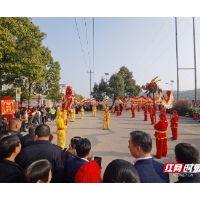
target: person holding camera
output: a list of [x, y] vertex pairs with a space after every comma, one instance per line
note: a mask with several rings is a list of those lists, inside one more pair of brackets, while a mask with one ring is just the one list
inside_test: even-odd
[[66, 176], [67, 183], [75, 183], [75, 177], [77, 173], [81, 166], [82, 166], [89, 162], [87, 159], [90, 154], [91, 146], [91, 142], [86, 138], [81, 138], [76, 144], [76, 149], [77, 155], [76, 157], [72, 157], [67, 160], [65, 164]]
[[[76, 136], [72, 138], [70, 143], [69, 146], [68, 150], [64, 153], [64, 156], [66, 160], [67, 160], [72, 157], [77, 157], [76, 146], [78, 142], [81, 138], [81, 137]], [[87, 159], [89, 161], [93, 159], [93, 155], [91, 154], [90, 154]]]

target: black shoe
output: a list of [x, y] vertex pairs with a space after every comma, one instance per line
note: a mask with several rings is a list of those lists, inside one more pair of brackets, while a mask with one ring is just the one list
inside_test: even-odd
[[159, 158], [155, 155], [152, 156], [156, 159], [162, 159], [160, 158]]

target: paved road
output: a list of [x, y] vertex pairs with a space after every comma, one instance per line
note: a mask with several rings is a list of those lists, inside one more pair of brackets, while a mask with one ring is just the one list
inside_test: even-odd
[[[86, 111], [84, 114], [84, 119], [81, 119], [81, 114], [76, 115], [75, 122], [68, 122], [67, 132], [66, 137], [66, 147], [68, 147], [71, 138], [75, 136], [79, 136], [88, 138], [91, 141], [92, 147], [91, 151], [94, 156], [102, 156], [102, 173], [110, 162], [115, 159], [123, 159], [133, 163], [134, 158], [131, 155], [129, 151], [128, 146], [129, 135], [131, 131], [136, 130], [140, 130], [144, 131], [148, 133], [152, 136], [153, 144], [153, 148], [151, 154], [154, 155], [156, 154], [156, 147], [154, 135], [155, 132], [148, 117], [148, 121], [144, 121], [144, 116], [143, 111], [139, 112], [136, 112], [136, 118], [132, 118], [131, 111], [123, 112], [121, 116], [117, 118], [116, 114], [111, 114], [110, 123], [110, 130], [103, 130], [103, 111], [97, 111], [96, 117], [92, 117], [92, 112]], [[178, 139], [179, 140], [173, 141], [169, 138], [172, 136], [170, 126], [167, 131], [168, 143], [168, 153], [167, 157], [163, 157], [162, 159], [158, 159], [159, 162], [166, 163], [175, 163], [175, 159], [174, 150], [175, 145], [181, 142], [186, 142], [190, 143], [196, 147], [200, 150], [200, 123], [188, 117], [182, 117], [180, 116], [179, 120]], [[55, 136], [53, 141], [56, 145], [57, 142], [56, 129], [56, 122], [47, 122], [51, 129], [51, 133]], [[170, 174], [170, 182], [174, 182], [178, 179]], [[170, 119], [170, 114], [167, 113], [168, 123]], [[157, 120], [158, 118], [159, 112], [157, 112]]]

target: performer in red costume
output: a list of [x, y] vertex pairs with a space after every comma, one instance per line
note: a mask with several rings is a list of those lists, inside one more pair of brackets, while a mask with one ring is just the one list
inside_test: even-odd
[[155, 105], [155, 114], [157, 110], [157, 105]]
[[136, 106], [132, 105], [132, 118], [135, 118], [135, 107]]
[[154, 126], [155, 132], [154, 136], [156, 137], [156, 144], [157, 152], [155, 156], [153, 157], [162, 158], [162, 156], [167, 156], [167, 138], [166, 131], [168, 126], [168, 122], [166, 122], [164, 113], [161, 113], [159, 117], [160, 119], [160, 121], [156, 124]]
[[151, 124], [154, 125], [155, 116], [155, 112], [153, 107], [151, 107], [150, 110], [150, 112]]
[[150, 103], [148, 106], [148, 111], [150, 114], [151, 108]]
[[160, 114], [162, 112], [163, 108], [162, 104], [161, 106], [160, 104]]
[[125, 105], [126, 113], [128, 109], [128, 108], [126, 103]]
[[162, 108], [161, 113], [163, 113], [165, 116], [165, 120], [167, 123], [166, 112], [165, 108]]
[[120, 105], [118, 105], [117, 110], [117, 116], [120, 116], [121, 108], [120, 110]]
[[148, 108], [149, 107], [145, 106], [144, 111], [144, 121], [148, 121]]
[[176, 110], [174, 110], [173, 113], [173, 115], [170, 121], [171, 123], [170, 128], [171, 126], [172, 134], [172, 138], [175, 140], [177, 140], [178, 134], [178, 122], [179, 118], [178, 114]]
[[141, 107], [139, 103], [138, 106], [138, 112], [140, 112]]

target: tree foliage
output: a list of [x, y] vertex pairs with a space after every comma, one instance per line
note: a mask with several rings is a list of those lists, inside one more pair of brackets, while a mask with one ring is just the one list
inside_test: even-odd
[[136, 86], [136, 82], [133, 78], [133, 75], [131, 74], [133, 74], [127, 67], [123, 66], [123, 68], [122, 66], [117, 74], [121, 76], [123, 78], [124, 86], [124, 94], [125, 98], [129, 98], [131, 96], [138, 96], [141, 91], [141, 87], [137, 85]]
[[[9, 85], [13, 85], [13, 90], [18, 87], [20, 87], [22, 92], [22, 97], [29, 100], [33, 97], [36, 93], [41, 94], [49, 95], [55, 93], [54, 95], [58, 97], [59, 93], [60, 68], [60, 64], [58, 62], [54, 62], [50, 50], [42, 45], [42, 40], [46, 39], [46, 34], [40, 31], [39, 27], [35, 25], [31, 22], [29, 18], [23, 17], [1, 17], [0, 20], [0, 77], [3, 81], [0, 85], [4, 84]], [[12, 94], [11, 90], [6, 92], [8, 92]]]
[[109, 82], [109, 89], [108, 96], [111, 98], [113, 98], [113, 102], [112, 107], [113, 107], [116, 97], [119, 97], [123, 99], [124, 97], [124, 86], [123, 79], [120, 75], [116, 74], [114, 74], [110, 77]]
[[94, 84], [92, 95], [92, 97], [96, 99], [98, 101], [103, 101], [105, 98], [108, 92], [109, 92], [108, 85], [104, 80], [102, 77], [100, 84], [99, 82], [99, 84], [95, 83]]

